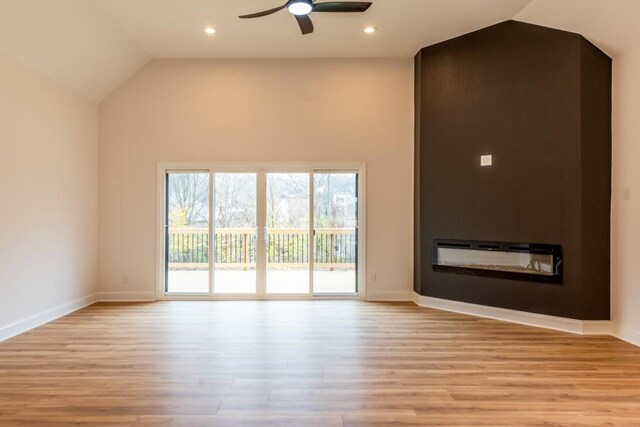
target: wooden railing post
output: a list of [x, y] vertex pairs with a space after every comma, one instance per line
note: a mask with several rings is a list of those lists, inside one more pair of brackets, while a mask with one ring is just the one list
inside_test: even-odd
[[334, 269], [333, 265], [335, 261], [334, 252], [334, 247], [335, 245], [334, 240], [335, 236], [333, 233], [329, 234], [329, 257], [329, 261], [332, 266], [330, 267], [330, 271], [334, 271]]
[[247, 248], [248, 235], [244, 232], [242, 235], [242, 248], [243, 246], [242, 262], [243, 268], [242, 266], [243, 271], [247, 271], [248, 267]]

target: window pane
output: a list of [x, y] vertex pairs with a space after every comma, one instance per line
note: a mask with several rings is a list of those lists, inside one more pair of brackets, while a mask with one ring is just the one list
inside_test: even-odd
[[170, 293], [208, 293], [209, 289], [209, 173], [184, 172], [174, 173], [167, 173], [167, 216], [168, 222], [166, 246], [168, 264], [167, 266], [166, 291]]
[[250, 173], [215, 173], [214, 178], [214, 231], [215, 235], [214, 254], [214, 293], [256, 293], [256, 256], [257, 234], [256, 211], [256, 189], [257, 185], [256, 174]]
[[357, 293], [357, 208], [358, 204], [357, 195], [357, 173], [315, 173], [314, 179], [314, 293], [318, 294], [327, 293]]
[[266, 230], [267, 234], [266, 257], [267, 264], [266, 287], [267, 293], [294, 294], [309, 294], [309, 174], [303, 173], [269, 173], [267, 177], [267, 201]]

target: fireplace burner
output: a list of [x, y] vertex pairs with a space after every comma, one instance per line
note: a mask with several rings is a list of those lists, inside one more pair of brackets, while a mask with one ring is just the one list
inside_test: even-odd
[[539, 281], [554, 283], [562, 283], [562, 253], [560, 245], [545, 244], [450, 240], [435, 239], [432, 258], [434, 270], [439, 271], [493, 277], [507, 278], [516, 280]]

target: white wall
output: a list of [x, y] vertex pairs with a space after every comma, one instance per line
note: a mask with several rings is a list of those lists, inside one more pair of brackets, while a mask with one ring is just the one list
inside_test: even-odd
[[[89, 300], [97, 292], [97, 221], [98, 109], [96, 104], [91, 103], [0, 52], [0, 151], [2, 155], [0, 209], [0, 340], [39, 320], [51, 320], [44, 312], [59, 314]], [[40, 315], [29, 322], [19, 322]]]
[[[152, 295], [155, 282], [155, 170], [157, 161], [366, 161], [368, 165], [368, 267], [379, 279], [368, 287], [372, 296], [397, 296], [411, 289], [412, 195], [412, 60], [316, 60], [204, 61], [188, 60], [154, 61], [100, 105], [100, 264], [97, 272], [98, 107], [0, 53], [0, 148], [4, 162], [0, 175], [3, 186], [0, 206], [0, 335], [13, 330], [6, 326], [54, 308], [69, 307], [96, 292], [96, 275], [103, 294], [129, 292], [133, 295]], [[619, 335], [640, 345], [640, 178], [640, 48], [614, 57], [612, 264], [612, 317]], [[623, 187], [630, 187], [632, 200], [623, 200]], [[121, 275], [129, 275], [130, 285], [121, 284]]]
[[[155, 291], [156, 166], [159, 161], [245, 161], [250, 162], [367, 161], [367, 269], [377, 274], [377, 282], [367, 284], [369, 298], [407, 298], [411, 287], [412, 275], [413, 65], [412, 59], [372, 60], [158, 60], [151, 63], [100, 105], [100, 239], [99, 285], [104, 298], [151, 297]], [[122, 284], [122, 275], [128, 276], [129, 284]]]
[[[617, 335], [640, 346], [640, 48], [626, 52], [614, 58], [613, 65], [614, 74], [613, 105], [613, 186], [612, 209], [612, 318]], [[632, 200], [624, 200], [623, 191], [625, 187], [630, 188]]]

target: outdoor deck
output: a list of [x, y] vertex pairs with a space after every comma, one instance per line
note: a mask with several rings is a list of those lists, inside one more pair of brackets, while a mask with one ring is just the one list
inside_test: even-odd
[[[292, 229], [272, 228], [267, 230], [267, 240], [265, 244], [265, 253], [267, 292], [277, 294], [308, 294], [310, 261], [313, 257], [313, 272], [314, 293], [337, 294], [352, 294], [356, 292], [357, 237], [355, 228], [335, 228], [315, 229], [313, 245], [309, 245], [309, 229]], [[256, 228], [231, 228], [215, 229], [213, 248], [209, 248], [209, 228], [170, 228], [167, 241], [168, 261], [167, 277], [170, 293], [207, 293], [209, 288], [211, 264], [215, 293], [232, 294], [248, 294], [256, 292], [256, 268], [258, 252]], [[211, 255], [214, 262], [208, 262]]]

